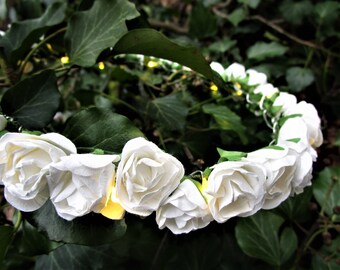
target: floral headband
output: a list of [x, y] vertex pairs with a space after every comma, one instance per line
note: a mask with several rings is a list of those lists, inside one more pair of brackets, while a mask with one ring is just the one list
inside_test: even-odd
[[[118, 220], [123, 218], [125, 212], [141, 216], [147, 216], [156, 211], [156, 221], [160, 229], [167, 227], [175, 234], [187, 233], [206, 226], [213, 220], [222, 223], [233, 217], [246, 217], [254, 214], [261, 209], [273, 209], [290, 196], [301, 193], [305, 187], [311, 185], [313, 163], [317, 157], [316, 148], [320, 146], [323, 140], [318, 113], [313, 105], [302, 101], [298, 103], [294, 95], [282, 92], [267, 82], [266, 75], [251, 69], [245, 70], [244, 66], [234, 63], [226, 69], [219, 63], [214, 62], [210, 65], [226, 82], [233, 85], [236, 94], [245, 96], [248, 104], [257, 115], [262, 115], [273, 131], [273, 142], [267, 147], [248, 153], [219, 150], [220, 158], [216, 164], [200, 172], [200, 182], [185, 174], [184, 168], [180, 161], [143, 137], [138, 136], [128, 141], [119, 155], [102, 154], [99, 149], [96, 153], [78, 154], [76, 147], [70, 140], [61, 134], [53, 133], [38, 135], [23, 133], [5, 133], [0, 139], [0, 184], [4, 185], [5, 197], [8, 202], [20, 211], [29, 212], [37, 210], [50, 200], [59, 216], [69, 221], [93, 212], [100, 213], [110, 219]], [[0, 116], [0, 130], [6, 129], [6, 118]], [[157, 59], [164, 64], [170, 64], [178, 68], [184, 68], [177, 64]]]

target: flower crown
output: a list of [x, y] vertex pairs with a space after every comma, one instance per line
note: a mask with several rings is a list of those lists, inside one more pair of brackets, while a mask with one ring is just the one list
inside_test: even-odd
[[[187, 233], [206, 226], [213, 220], [222, 223], [233, 217], [246, 217], [254, 214], [261, 209], [273, 209], [290, 196], [301, 193], [305, 187], [311, 184], [312, 166], [317, 157], [315, 149], [321, 145], [323, 141], [318, 114], [314, 106], [304, 101], [297, 103], [296, 96], [280, 91], [268, 82], [265, 74], [252, 69], [245, 70], [244, 66], [234, 63], [225, 69], [221, 64], [213, 62], [210, 67], [219, 74], [225, 82], [233, 85], [236, 95], [245, 95], [248, 105], [255, 114], [263, 116], [267, 123], [273, 130], [273, 142], [267, 147], [248, 153], [219, 150], [220, 158], [217, 164], [198, 172], [200, 181], [190, 175], [186, 177], [184, 168], [180, 161], [143, 137], [136, 137], [127, 142], [119, 155], [111, 155], [100, 153], [78, 154], [76, 147], [70, 140], [58, 133], [50, 133], [39, 135], [24, 133], [5, 133], [0, 140], [0, 183], [4, 185], [5, 198], [13, 206], [24, 213], [37, 210], [50, 200], [59, 216], [69, 221], [93, 212], [100, 213], [110, 219], [118, 220], [123, 218], [125, 212], [141, 216], [147, 216], [156, 211], [156, 221], [160, 229], [167, 227], [175, 234]], [[178, 69], [185, 68], [173, 62], [157, 59], [159, 63]], [[5, 129], [7, 120], [2, 116], [0, 120], [1, 131]], [[217, 87], [212, 85], [211, 90], [215, 91]]]

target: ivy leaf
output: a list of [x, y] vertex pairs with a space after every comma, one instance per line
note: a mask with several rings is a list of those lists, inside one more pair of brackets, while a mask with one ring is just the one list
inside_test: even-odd
[[238, 0], [239, 3], [242, 3], [250, 7], [251, 8], [256, 9], [260, 3], [262, 1], [260, 0]]
[[290, 0], [286, 1], [284, 1], [280, 6], [280, 10], [283, 16], [288, 22], [293, 24], [294, 25], [300, 25], [307, 16], [312, 14], [313, 10], [313, 4], [309, 1], [308, 0], [300, 1], [297, 2]]
[[70, 244], [65, 244], [52, 252], [48, 255], [38, 256], [36, 262], [35, 269], [52, 269], [56, 270], [73, 269], [81, 269], [85, 270], [96, 269], [109, 269], [116, 268], [113, 266], [119, 266], [119, 263], [114, 256], [114, 251], [111, 247], [107, 245], [96, 247], [92, 247], [80, 245]]
[[285, 218], [287, 218], [292, 221], [300, 221], [302, 222], [307, 220], [310, 216], [310, 210], [309, 212], [310, 203], [312, 195], [312, 188], [306, 188], [303, 193], [300, 194], [296, 196], [288, 198], [287, 200], [283, 202], [280, 206], [275, 209], [275, 211]]
[[268, 43], [260, 41], [256, 43], [247, 50], [247, 55], [249, 59], [253, 59], [259, 61], [263, 60], [263, 59], [275, 57], [284, 55], [284, 54], [288, 49], [289, 48], [278, 43], [273, 41], [273, 42]]
[[333, 24], [338, 18], [339, 14], [338, 10], [340, 9], [340, 3], [337, 1], [327, 1], [325, 2], [319, 3], [315, 5], [315, 9], [314, 9], [317, 15], [317, 18], [319, 22], [319, 24], [328, 25]]
[[0, 240], [1, 238], [0, 245], [0, 262], [2, 262], [7, 252], [9, 246], [12, 240], [13, 235], [14, 231], [13, 232], [13, 227], [9, 226], [0, 226]]
[[321, 171], [314, 181], [313, 184], [313, 193], [315, 198], [319, 204], [324, 210], [328, 216], [333, 216], [333, 208], [340, 205], [340, 167], [327, 167]]
[[26, 220], [24, 220], [22, 226], [22, 231], [23, 233], [20, 239], [20, 243], [19, 248], [21, 254], [30, 255], [32, 256], [44, 254], [48, 254], [48, 253], [56, 248], [61, 245], [61, 243], [53, 242], [49, 240], [46, 236], [42, 234], [33, 226]]
[[202, 4], [198, 4], [194, 6], [189, 19], [189, 33], [194, 37], [199, 38], [203, 38], [210, 37], [216, 34], [217, 32], [217, 20], [216, 16], [213, 15], [211, 11]]
[[25, 217], [40, 231], [45, 233], [50, 240], [59, 242], [88, 245], [99, 245], [109, 243], [123, 236], [126, 230], [126, 225], [124, 220], [114, 221], [106, 218], [99, 214], [89, 214], [75, 219], [71, 221], [68, 221], [58, 216], [58, 215], [51, 201], [49, 199], [41, 208], [36, 211], [29, 213], [25, 213]]
[[120, 153], [126, 142], [131, 139], [137, 137], [144, 137], [143, 133], [137, 128], [134, 125], [129, 119], [124, 116], [114, 113], [107, 109], [94, 108], [81, 111], [74, 115], [67, 123], [63, 134], [74, 142], [79, 149], [87, 150], [87, 152], [91, 151], [97, 148], [110, 152]]
[[47, 8], [45, 12], [42, 17], [18, 22], [14, 22], [11, 27], [1, 39], [0, 37], [0, 47], [4, 47], [4, 53], [7, 61], [13, 65], [16, 65], [17, 61], [23, 57], [35, 42], [37, 42], [42, 35], [52, 26], [56, 25], [62, 22], [65, 17], [66, 3], [59, 2], [55, 2]]
[[203, 75], [209, 79], [213, 80], [218, 86], [225, 84], [221, 78], [217, 77], [210, 67], [209, 63], [205, 59], [196, 47], [188, 47], [182, 46], [171, 41], [165, 36], [159, 32], [153, 29], [137, 29], [129, 31], [125, 36], [123, 36], [113, 49], [114, 54], [140, 54], [152, 56], [169, 60], [188, 67]]
[[77, 12], [71, 17], [65, 36], [66, 44], [71, 63], [74, 64], [86, 67], [94, 65], [100, 53], [105, 49], [114, 46], [117, 42], [128, 30], [125, 21], [135, 18], [140, 15], [133, 4], [125, 0], [118, 0], [114, 1], [108, 0], [96, 0], [90, 10]]
[[12, 117], [20, 123], [24, 128], [31, 129], [41, 129], [48, 125], [52, 120], [60, 104], [60, 94], [57, 86], [55, 72], [48, 70], [23, 80], [13, 87], [8, 90], [3, 96], [1, 103], [1, 107], [4, 114]]
[[160, 126], [167, 130], [176, 130], [183, 131], [185, 125], [185, 121], [188, 114], [189, 110], [185, 103], [180, 100], [174, 95], [171, 95], [163, 97], [157, 98], [150, 102], [150, 115], [157, 120]]
[[283, 265], [291, 256], [297, 248], [297, 237], [294, 231], [290, 228], [285, 228], [280, 237], [279, 234], [280, 228], [284, 221], [284, 218], [267, 211], [262, 211], [250, 217], [238, 220], [236, 227], [236, 238], [239, 245], [244, 252], [249, 256], [258, 258], [270, 264], [278, 267]]
[[228, 19], [233, 25], [233, 26], [237, 27], [239, 24], [241, 22], [246, 18], [247, 14], [246, 10], [242, 8], [237, 8], [239, 9], [236, 9], [231, 13], [228, 15]]
[[225, 106], [218, 105], [214, 104], [207, 104], [202, 107], [204, 113], [211, 114], [214, 118], [219, 127], [223, 130], [231, 130], [237, 133], [241, 139], [242, 143], [247, 144], [246, 129], [241, 122], [241, 118], [236, 114], [228, 108]]
[[290, 88], [292, 92], [299, 92], [313, 83], [315, 78], [314, 77], [313, 73], [310, 69], [306, 68], [296, 67], [290, 67], [286, 72], [286, 79]]

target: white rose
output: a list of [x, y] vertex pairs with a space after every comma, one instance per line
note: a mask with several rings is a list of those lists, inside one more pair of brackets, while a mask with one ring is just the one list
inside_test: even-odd
[[280, 149], [268, 148], [264, 148], [247, 154], [246, 160], [250, 161], [254, 163], [259, 163], [263, 165], [266, 169], [267, 175], [267, 179], [265, 182], [265, 186], [266, 192], [264, 204], [262, 208], [265, 209], [271, 209], [276, 207], [282, 202], [288, 198], [291, 193], [292, 187], [292, 183], [295, 175], [296, 169], [297, 154], [293, 154], [288, 147], [276, 146]]
[[[321, 130], [321, 121], [318, 115], [318, 113], [314, 106], [314, 105], [304, 102], [306, 101], [302, 101], [297, 104], [288, 108], [285, 113], [285, 116], [299, 114], [303, 115], [300, 118], [305, 124], [307, 128], [307, 138], [309, 142], [309, 144], [313, 146], [314, 148], [318, 147], [322, 144], [323, 140], [323, 136]], [[288, 123], [287, 126], [289, 127], [284, 127], [286, 124], [285, 122], [283, 126], [280, 130], [280, 133], [282, 128], [284, 129], [289, 128], [290, 128], [291, 124]], [[289, 122], [290, 118], [286, 121]]]
[[226, 75], [229, 81], [240, 80], [246, 78], [247, 75], [245, 71], [245, 67], [243, 65], [236, 63], [234, 63], [231, 65], [226, 69], [225, 70], [224, 74]]
[[23, 211], [33, 211], [38, 209], [45, 203], [49, 196], [46, 174], [51, 163], [59, 161], [61, 157], [76, 152], [76, 148], [72, 142], [62, 135], [55, 133], [50, 133], [39, 136], [20, 133], [6, 133], [0, 140], [0, 172], [5, 189], [5, 196], [7, 201], [16, 208]]
[[255, 94], [260, 94], [265, 97], [269, 98], [273, 96], [274, 94], [279, 92], [279, 90], [271, 84], [267, 83], [267, 84], [260, 85], [255, 88], [254, 91]]
[[220, 74], [223, 79], [225, 80], [227, 79], [226, 76], [224, 67], [219, 63], [217, 62], [211, 62], [210, 65], [211, 69], [215, 71], [219, 74]]
[[123, 149], [117, 171], [117, 184], [116, 182], [117, 197], [125, 210], [131, 213], [143, 216], [148, 216], [154, 211], [158, 209], [161, 204], [177, 187], [180, 183], [181, 178], [184, 176], [184, 169], [182, 164], [174, 157], [164, 152], [153, 143], [148, 141], [140, 137], [131, 140], [127, 142]]
[[7, 121], [5, 117], [2, 115], [0, 115], [0, 131], [4, 130], [5, 129], [7, 125]]
[[156, 212], [156, 220], [160, 229], [167, 227], [175, 234], [188, 233], [191, 231], [206, 227], [213, 219], [206, 201], [194, 183], [190, 180], [186, 179], [179, 186], [171, 196], [167, 198], [161, 206]]
[[50, 192], [50, 198], [59, 216], [67, 220], [71, 220], [89, 213], [97, 207], [99, 203], [109, 195], [111, 185], [115, 177], [115, 165], [112, 163], [119, 160], [119, 155], [113, 155], [78, 154], [71, 154], [73, 155], [61, 157], [60, 161], [50, 165], [49, 173], [47, 179]]
[[250, 86], [263, 85], [267, 83], [267, 78], [266, 74], [259, 72], [253, 69], [248, 69], [246, 72], [246, 73], [248, 76], [248, 80], [247, 84]]
[[274, 107], [280, 107], [278, 114], [279, 113], [283, 113], [285, 114], [287, 110], [291, 107], [295, 106], [297, 103], [297, 99], [294, 95], [284, 92], [280, 92], [279, 96], [277, 96], [273, 104]]
[[249, 216], [257, 212], [263, 206], [265, 191], [264, 185], [266, 178], [266, 170], [262, 165], [244, 161], [233, 162], [231, 161], [226, 161], [213, 166], [213, 170], [208, 178], [208, 186], [205, 192], [209, 195], [208, 204], [213, 217], [217, 222], [222, 223], [233, 217], [238, 216], [244, 217]]

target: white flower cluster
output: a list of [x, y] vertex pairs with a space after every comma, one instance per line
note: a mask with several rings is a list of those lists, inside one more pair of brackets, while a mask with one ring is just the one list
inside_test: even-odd
[[[263, 102], [275, 95], [277, 96], [272, 105], [276, 112], [275, 121], [281, 120], [277, 135], [276, 144], [250, 153], [238, 161], [223, 161], [211, 167], [211, 174], [200, 183], [184, 176], [184, 166], [174, 157], [164, 152], [153, 143], [143, 138], [132, 139], [126, 143], [120, 155], [78, 154], [75, 145], [68, 139], [60, 134], [50, 133], [38, 136], [24, 133], [6, 133], [0, 139], [0, 184], [4, 185], [5, 195], [8, 202], [21, 211], [35, 211], [50, 199], [60, 217], [69, 220], [94, 212], [101, 213], [110, 219], [122, 219], [125, 211], [141, 216], [147, 216], [156, 211], [156, 221], [160, 229], [167, 227], [175, 234], [186, 233], [206, 226], [213, 220], [222, 223], [233, 217], [244, 217], [252, 215], [261, 209], [273, 209], [291, 195], [301, 193], [305, 187], [311, 184], [313, 162], [317, 156], [315, 148], [320, 146], [323, 141], [318, 114], [314, 106], [303, 101], [298, 104], [295, 96], [285, 93], [280, 93], [277, 88], [267, 82], [267, 76], [252, 69], [246, 70], [241, 64], [233, 64], [226, 69], [217, 63], [212, 63], [211, 67], [227, 81], [240, 85], [236, 88], [243, 91], [242, 85], [246, 85], [254, 95], [262, 95], [258, 107], [262, 109]], [[2, 130], [7, 125], [0, 117]]]

